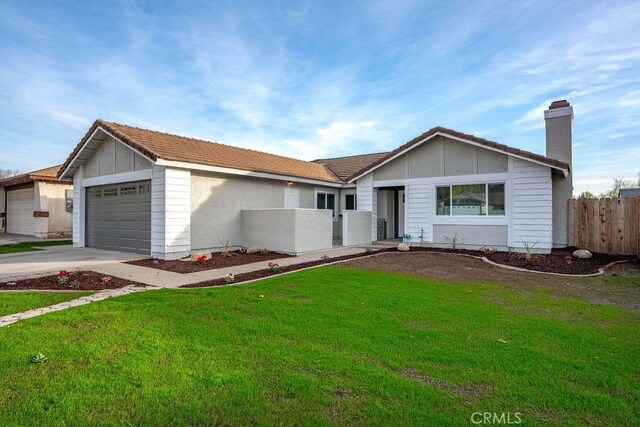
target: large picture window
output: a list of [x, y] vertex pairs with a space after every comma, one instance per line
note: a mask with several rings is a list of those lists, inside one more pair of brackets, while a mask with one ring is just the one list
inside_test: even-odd
[[461, 184], [436, 187], [436, 215], [467, 216], [496, 216], [505, 215], [505, 183], [474, 183], [472, 184]]

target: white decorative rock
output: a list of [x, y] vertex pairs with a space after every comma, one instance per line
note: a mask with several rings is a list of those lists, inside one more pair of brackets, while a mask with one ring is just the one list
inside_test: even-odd
[[573, 252], [573, 257], [578, 258], [585, 259], [590, 258], [592, 257], [592, 253], [587, 250], [581, 249], [580, 249]]
[[398, 252], [399, 251], [405, 252], [410, 250], [410, 248], [407, 244], [403, 243], [400, 243], [397, 248]]
[[253, 254], [258, 252], [258, 249], [254, 246], [250, 246], [246, 249], [246, 253], [249, 254]]
[[492, 246], [484, 246], [479, 249], [479, 250], [485, 254], [489, 255], [497, 252], [497, 248], [496, 248]]

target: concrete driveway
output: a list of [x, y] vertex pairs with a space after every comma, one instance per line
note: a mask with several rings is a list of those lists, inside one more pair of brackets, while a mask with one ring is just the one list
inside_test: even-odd
[[123, 252], [104, 250], [92, 248], [78, 248], [66, 246], [60, 246], [48, 247], [38, 251], [26, 252], [0, 255], [0, 281], [6, 281], [6, 279], [22, 277], [48, 273], [56, 273], [60, 270], [70, 270], [89, 269], [93, 267], [139, 259], [148, 258], [148, 256]]

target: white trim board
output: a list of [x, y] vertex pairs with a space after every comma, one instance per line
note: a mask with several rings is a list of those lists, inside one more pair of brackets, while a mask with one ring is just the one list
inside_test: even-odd
[[82, 187], [88, 187], [111, 184], [127, 182], [143, 181], [152, 179], [152, 169], [144, 169], [146, 170], [135, 171], [109, 175], [99, 176], [90, 178], [86, 178], [81, 181]]
[[184, 169], [197, 170], [250, 177], [262, 178], [318, 185], [336, 188], [342, 188], [344, 184], [291, 176], [264, 172], [258, 172], [215, 166], [205, 165], [186, 162], [158, 159], [156, 163], [157, 165]]

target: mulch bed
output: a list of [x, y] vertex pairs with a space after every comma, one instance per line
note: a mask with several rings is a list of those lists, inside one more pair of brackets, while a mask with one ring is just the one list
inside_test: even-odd
[[[521, 253], [497, 252], [490, 255], [486, 255], [480, 251], [460, 249], [456, 251], [446, 248], [411, 247], [411, 251], [421, 251], [447, 253], [463, 254], [484, 257], [491, 261], [499, 264], [521, 268], [533, 271], [566, 274], [573, 274], [582, 275], [598, 273], [599, 269], [612, 262], [626, 260], [631, 260], [636, 257], [631, 256], [624, 257], [598, 253], [592, 253], [593, 257], [586, 259], [573, 258], [572, 253], [578, 248], [572, 247], [560, 249], [553, 249], [550, 254], [536, 255], [540, 261], [537, 265], [527, 265], [525, 255]], [[570, 260], [564, 259], [571, 256]]]
[[[81, 271], [72, 274], [67, 283], [59, 283], [57, 275], [48, 276], [36, 278], [32, 278], [0, 283], [0, 291], [27, 290], [50, 290], [73, 291], [95, 291], [111, 289], [116, 289], [131, 285], [144, 286], [144, 285], [131, 281], [114, 277], [105, 284], [103, 280], [104, 275], [90, 271]], [[78, 282], [79, 287], [75, 288], [70, 285], [74, 280]]]
[[274, 252], [263, 255], [259, 253], [247, 253], [240, 251], [233, 251], [231, 256], [222, 256], [221, 253], [216, 252], [212, 254], [212, 258], [201, 265], [194, 261], [169, 260], [145, 259], [126, 262], [129, 264], [184, 274], [229, 267], [290, 257], [290, 255]]
[[[276, 272], [270, 272], [267, 268], [247, 273], [239, 274], [235, 275], [235, 281], [232, 283], [238, 283], [272, 276], [283, 273], [320, 265], [332, 262], [352, 259], [370, 255], [374, 253], [394, 251], [397, 249], [393, 248], [389, 249], [376, 250], [370, 253], [363, 253], [332, 258], [328, 261], [324, 261], [320, 260], [280, 267]], [[205, 281], [181, 286], [181, 288], [194, 288], [220, 286], [229, 284], [223, 279], [217, 279], [215, 280]]]

